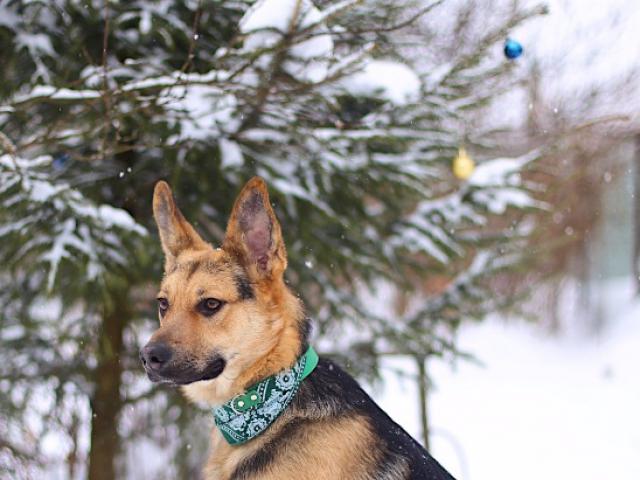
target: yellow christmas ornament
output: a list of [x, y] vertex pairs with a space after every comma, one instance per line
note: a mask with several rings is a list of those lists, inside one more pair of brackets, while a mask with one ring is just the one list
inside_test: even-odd
[[472, 174], [475, 168], [475, 163], [463, 147], [460, 147], [457, 156], [453, 159], [452, 169], [455, 176], [461, 180], [465, 180], [469, 178]]

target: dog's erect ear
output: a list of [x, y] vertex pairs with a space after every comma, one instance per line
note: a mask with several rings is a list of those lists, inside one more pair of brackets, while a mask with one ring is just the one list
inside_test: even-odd
[[162, 246], [166, 259], [166, 267], [171, 265], [180, 252], [188, 248], [193, 249], [204, 248], [206, 244], [191, 225], [186, 220], [176, 205], [169, 185], [163, 181], [159, 181], [155, 186], [153, 198], [153, 209], [154, 217], [158, 227]]
[[271, 206], [266, 185], [263, 179], [259, 177], [254, 177], [245, 185], [235, 202], [227, 227], [223, 248], [240, 260], [253, 281], [281, 277], [287, 265], [286, 251], [282, 237], [281, 229]]

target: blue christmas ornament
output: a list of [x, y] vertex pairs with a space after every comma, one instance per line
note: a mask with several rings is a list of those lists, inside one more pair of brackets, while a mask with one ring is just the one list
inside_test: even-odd
[[510, 38], [507, 38], [504, 45], [504, 53], [507, 58], [512, 60], [516, 59], [522, 55], [524, 49], [522, 45], [517, 41]]
[[61, 170], [65, 168], [68, 163], [70, 159], [70, 156], [66, 153], [57, 153], [53, 158], [52, 165], [55, 171], [56, 170]]

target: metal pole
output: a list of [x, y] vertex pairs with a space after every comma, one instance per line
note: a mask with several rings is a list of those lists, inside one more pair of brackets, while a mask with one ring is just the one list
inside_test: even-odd
[[633, 202], [633, 217], [632, 221], [633, 227], [633, 260], [632, 268], [635, 284], [636, 295], [640, 297], [640, 133], [635, 136], [635, 149], [632, 168], [633, 178], [632, 202]]
[[416, 359], [418, 370], [418, 388], [420, 408], [420, 416], [422, 429], [423, 443], [424, 446], [427, 451], [429, 450], [429, 435], [428, 412], [428, 404], [427, 406], [428, 398], [428, 382], [426, 368], [426, 357], [422, 356], [417, 356]]

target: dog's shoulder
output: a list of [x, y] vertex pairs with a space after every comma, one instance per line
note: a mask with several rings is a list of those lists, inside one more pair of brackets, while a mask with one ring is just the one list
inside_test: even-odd
[[454, 479], [411, 436], [398, 425], [379, 407], [350, 375], [332, 361], [321, 358], [315, 370], [302, 382], [296, 395], [287, 410], [259, 440], [260, 446], [256, 448], [240, 462], [232, 476], [233, 480], [260, 478], [336, 478], [390, 480], [450, 480]]
[[[333, 361], [321, 358], [315, 370], [302, 384], [295, 400], [295, 408], [308, 412], [312, 418], [324, 417], [328, 420], [345, 416], [359, 417], [367, 421], [374, 435], [375, 448], [379, 449], [379, 470], [392, 469], [399, 464], [406, 463], [410, 472], [409, 476], [404, 478], [418, 479], [451, 480], [452, 476], [414, 439], [400, 426], [389, 417], [362, 388], [354, 378]], [[396, 478], [394, 475], [375, 477], [378, 478]]]

